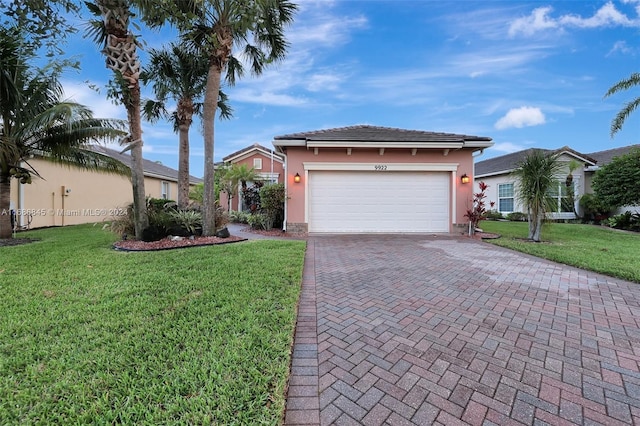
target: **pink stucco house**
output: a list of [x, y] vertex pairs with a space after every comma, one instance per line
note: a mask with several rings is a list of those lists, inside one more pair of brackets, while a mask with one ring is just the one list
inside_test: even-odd
[[[272, 183], [284, 183], [284, 158], [281, 154], [259, 144], [255, 144], [228, 155], [223, 158], [223, 163], [228, 164], [246, 165], [248, 169], [253, 168], [260, 180]], [[242, 196], [237, 195], [232, 198], [231, 209], [235, 211], [243, 210]], [[226, 208], [227, 204], [227, 194], [223, 193], [221, 196], [221, 205]]]
[[285, 184], [288, 197], [285, 208], [285, 229], [292, 232], [301, 231], [317, 233], [450, 233], [467, 222], [464, 214], [471, 205], [473, 188], [473, 153], [493, 145], [491, 138], [467, 135], [410, 130], [364, 125], [353, 126], [275, 136], [273, 144], [284, 160]]

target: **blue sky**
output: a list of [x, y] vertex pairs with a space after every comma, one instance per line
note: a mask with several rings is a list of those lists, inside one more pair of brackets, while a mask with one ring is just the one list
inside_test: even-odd
[[[640, 143], [640, 111], [636, 111], [612, 140], [609, 135], [611, 120], [624, 104], [639, 95], [636, 89], [604, 99], [607, 88], [640, 69], [640, 0], [600, 1], [440, 1], [302, 0], [295, 22], [287, 31], [290, 48], [286, 60], [267, 69], [261, 77], [246, 76], [233, 87], [225, 88], [235, 113], [231, 120], [216, 121], [215, 160], [256, 142], [271, 148], [274, 135], [361, 124], [492, 137], [495, 144], [479, 160], [531, 147], [558, 148], [566, 145], [585, 153]], [[82, 72], [65, 74], [64, 82], [68, 96], [91, 107], [96, 116], [125, 118], [125, 110], [89, 88], [89, 83], [103, 87], [110, 76], [95, 45], [77, 36], [66, 45], [67, 55], [80, 55]], [[144, 157], [177, 168], [177, 137], [169, 123], [144, 124]], [[201, 124], [196, 122], [191, 133], [191, 174], [203, 175], [203, 149]], [[159, 48], [173, 39], [169, 31], [153, 32], [141, 29], [140, 34], [147, 48]], [[149, 98], [152, 92], [145, 88], [144, 93]]]

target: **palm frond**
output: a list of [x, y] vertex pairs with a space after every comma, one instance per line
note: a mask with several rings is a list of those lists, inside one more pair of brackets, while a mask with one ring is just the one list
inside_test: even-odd
[[609, 89], [603, 97], [608, 97], [623, 90], [627, 90], [635, 86], [640, 86], [640, 73], [632, 73], [629, 77], [620, 81], [610, 88]]
[[613, 137], [617, 132], [621, 130], [626, 120], [640, 105], [640, 97], [633, 101], [625, 104], [622, 110], [618, 112], [618, 113], [611, 123], [610, 136]]

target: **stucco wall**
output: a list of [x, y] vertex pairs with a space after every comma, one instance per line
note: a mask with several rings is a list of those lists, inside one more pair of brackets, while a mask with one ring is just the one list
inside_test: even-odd
[[[514, 183], [514, 212], [526, 212], [526, 208], [519, 201], [517, 195], [517, 182], [515, 177], [509, 173], [487, 177], [477, 178], [474, 184], [475, 191], [479, 191], [479, 182], [483, 181], [489, 186], [485, 191], [486, 197], [485, 202], [487, 210], [491, 209], [490, 204], [491, 200], [496, 203], [494, 209], [498, 211], [498, 186], [501, 184], [510, 183]], [[579, 203], [579, 199], [582, 194], [590, 192], [590, 179], [585, 176], [584, 167], [580, 167], [572, 172], [575, 197], [575, 207], [580, 215]], [[557, 179], [562, 182], [564, 182], [569, 172], [569, 163], [573, 157], [563, 154], [559, 159], [562, 164], [559, 171]]]
[[[13, 178], [11, 186], [11, 199], [13, 205], [26, 226], [27, 214], [31, 215], [30, 227], [56, 226], [98, 222], [110, 219], [115, 215], [122, 214], [123, 209], [133, 201], [132, 190], [129, 177], [91, 172], [74, 167], [61, 166], [42, 159], [33, 159], [29, 162], [43, 178], [34, 177], [32, 184], [21, 185]], [[145, 191], [148, 197], [161, 198], [162, 179], [145, 177]], [[177, 183], [169, 181], [169, 196], [174, 199], [177, 195]]]
[[[288, 199], [287, 204], [287, 223], [305, 223], [305, 180], [309, 176], [305, 173], [304, 162], [372, 163], [381, 165], [395, 163], [427, 163], [436, 164], [441, 163], [458, 164], [455, 182], [455, 190], [451, 188], [451, 198], [456, 193], [456, 200], [455, 217], [452, 217], [452, 224], [463, 224], [467, 222], [464, 213], [471, 204], [473, 184], [460, 184], [460, 177], [464, 174], [473, 176], [473, 162], [471, 150], [450, 150], [445, 154], [445, 149], [436, 149], [432, 150], [420, 149], [413, 156], [411, 149], [385, 149], [382, 156], [378, 149], [353, 149], [349, 156], [346, 149], [319, 149], [317, 156], [312, 149], [308, 150], [305, 148], [287, 147], [287, 170], [286, 183]], [[301, 183], [294, 183], [294, 177], [298, 173], [302, 178]]]
[[[249, 169], [254, 168], [254, 159], [258, 158], [262, 159], [262, 169], [255, 169], [255, 172], [260, 175], [268, 176], [277, 175], [276, 178], [277, 183], [284, 183], [284, 167], [283, 163], [274, 157], [273, 162], [270, 156], [265, 155], [259, 152], [253, 152], [252, 154], [233, 162], [233, 164], [244, 165]], [[240, 196], [236, 195], [232, 200], [231, 209], [235, 211], [239, 210], [240, 200]], [[228, 208], [227, 194], [222, 192], [220, 196], [220, 202], [222, 207], [226, 209]], [[239, 189], [237, 193], [241, 193]]]

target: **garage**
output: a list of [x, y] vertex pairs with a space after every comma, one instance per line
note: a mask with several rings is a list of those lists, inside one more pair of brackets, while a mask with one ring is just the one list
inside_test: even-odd
[[414, 172], [324, 171], [309, 171], [308, 178], [309, 182], [308, 225], [309, 232], [324, 233], [409, 233], [449, 232], [450, 220], [450, 190], [451, 174], [447, 172]]
[[484, 149], [494, 145], [489, 137], [364, 125], [356, 125], [275, 136], [273, 143], [276, 150], [285, 160], [285, 217], [283, 230], [292, 232], [331, 233], [452, 233], [467, 229], [468, 219], [465, 215], [473, 200], [473, 161]]

